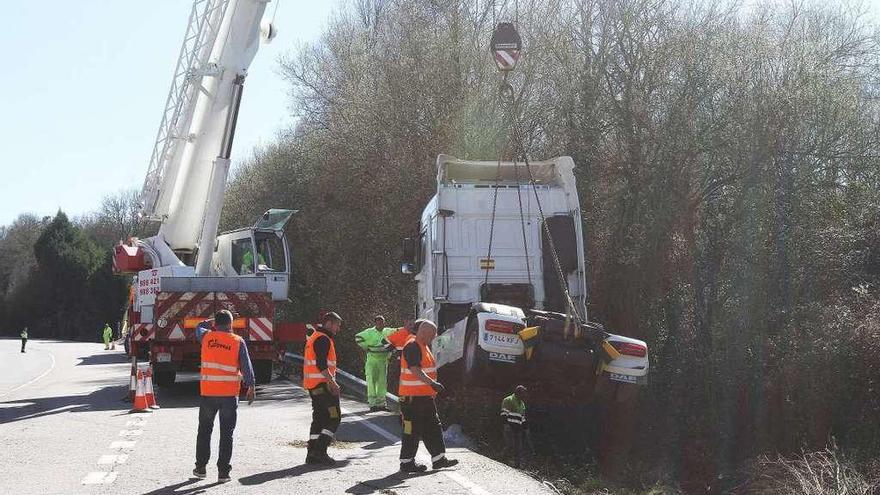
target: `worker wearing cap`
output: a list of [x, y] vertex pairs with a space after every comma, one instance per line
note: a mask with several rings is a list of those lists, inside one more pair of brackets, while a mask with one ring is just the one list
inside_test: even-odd
[[112, 338], [112, 328], [106, 322], [102, 332], [103, 340], [105, 344], [105, 350], [110, 350], [110, 342]]
[[242, 338], [232, 332], [233, 314], [227, 310], [221, 310], [214, 315], [212, 329], [212, 319], [199, 323], [196, 329], [196, 336], [201, 345], [200, 394], [199, 422], [196, 451], [196, 463], [193, 475], [199, 478], [206, 478], [206, 466], [210, 458], [210, 446], [215, 417], [219, 414], [220, 438], [217, 466], [218, 470], [218, 481], [222, 483], [230, 481], [231, 460], [233, 445], [233, 435], [236, 424], [238, 403], [242, 379], [247, 390], [246, 397], [250, 405], [255, 397], [255, 377], [246, 344]]
[[391, 354], [387, 337], [396, 331], [385, 326], [385, 319], [381, 314], [374, 317], [374, 326], [366, 329], [355, 335], [355, 342], [366, 352], [365, 367], [365, 376], [367, 384], [367, 399], [371, 412], [387, 410], [386, 404], [387, 382], [387, 371], [389, 358]]
[[459, 461], [446, 458], [442, 429], [436, 407], [435, 398], [438, 392], [444, 391], [444, 386], [437, 381], [436, 362], [429, 346], [437, 334], [437, 326], [429, 320], [421, 320], [418, 325], [416, 333], [410, 337], [402, 352], [401, 361], [401, 375], [399, 389], [401, 415], [403, 426], [400, 457], [400, 470], [409, 473], [423, 472], [427, 468], [414, 462], [420, 440], [424, 442], [431, 456], [433, 470], [456, 465]]
[[20, 334], [21, 342], [21, 353], [26, 353], [25, 349], [28, 338], [28, 329], [26, 326], [21, 330]]
[[308, 337], [305, 344], [303, 373], [304, 381], [303, 385], [310, 395], [312, 407], [312, 415], [306, 460], [307, 464], [332, 464], [336, 461], [327, 454], [327, 448], [334, 438], [341, 419], [340, 398], [340, 388], [335, 379], [337, 366], [337, 361], [334, 338], [341, 326], [342, 320], [336, 312], [328, 312], [323, 316], [322, 321]]
[[526, 405], [524, 401], [527, 396], [527, 390], [525, 386], [520, 385], [515, 388], [514, 393], [504, 398], [501, 407], [501, 416], [504, 423], [503, 429], [505, 442], [505, 449], [507, 454], [512, 454], [514, 457], [515, 466], [520, 467], [522, 461], [525, 444], [527, 443]]

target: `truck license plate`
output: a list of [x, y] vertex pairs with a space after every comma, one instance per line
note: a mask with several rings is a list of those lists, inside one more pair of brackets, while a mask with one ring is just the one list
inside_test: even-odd
[[629, 383], [636, 384], [638, 381], [638, 377], [634, 376], [626, 375], [615, 373], [609, 373], [609, 377], [611, 380], [625, 383]]
[[506, 346], [516, 346], [520, 339], [518, 335], [501, 334], [493, 332], [485, 332], [483, 335], [483, 339], [485, 343], [492, 344], [500, 344]]
[[167, 362], [171, 362], [171, 354], [169, 353], [157, 353], [157, 362], [162, 363]]

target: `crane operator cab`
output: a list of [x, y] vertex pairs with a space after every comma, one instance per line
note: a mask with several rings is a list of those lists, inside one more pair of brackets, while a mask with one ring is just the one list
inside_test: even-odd
[[290, 277], [290, 258], [288, 244], [284, 234], [284, 228], [296, 210], [270, 209], [257, 220], [253, 227], [224, 232], [217, 236], [213, 258], [214, 270], [217, 276], [228, 277], [265, 277], [267, 291], [272, 294], [272, 299], [276, 301], [287, 300]]

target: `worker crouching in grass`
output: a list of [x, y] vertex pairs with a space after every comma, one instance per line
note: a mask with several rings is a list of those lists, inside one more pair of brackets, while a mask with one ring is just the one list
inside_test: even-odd
[[527, 447], [532, 451], [531, 441], [526, 420], [526, 406], [527, 390], [525, 386], [520, 385], [515, 388], [514, 393], [502, 399], [501, 416], [504, 423], [503, 428], [503, 433], [505, 444], [505, 457], [513, 456], [514, 466], [518, 468], [523, 464], [525, 451]]

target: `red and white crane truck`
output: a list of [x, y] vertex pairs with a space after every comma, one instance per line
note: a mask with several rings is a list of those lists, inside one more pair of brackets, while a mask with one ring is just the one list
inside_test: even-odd
[[251, 226], [217, 234], [230, 163], [230, 154], [247, 70], [261, 43], [270, 41], [276, 35], [273, 25], [262, 21], [268, 0], [194, 0], [141, 195], [141, 214], [144, 221], [159, 223], [158, 232], [154, 237], [129, 239], [115, 247], [114, 266], [117, 273], [134, 274], [128, 319], [132, 356], [138, 356], [146, 346], [158, 385], [172, 385], [178, 370], [197, 370], [200, 364], [200, 347], [194, 336], [196, 324], [220, 309], [229, 309], [235, 314], [234, 331], [246, 340], [259, 384], [271, 380], [273, 362], [280, 353], [281, 331], [275, 320], [275, 302], [287, 300], [290, 271], [290, 256], [283, 229], [295, 211], [275, 208], [266, 212]]

